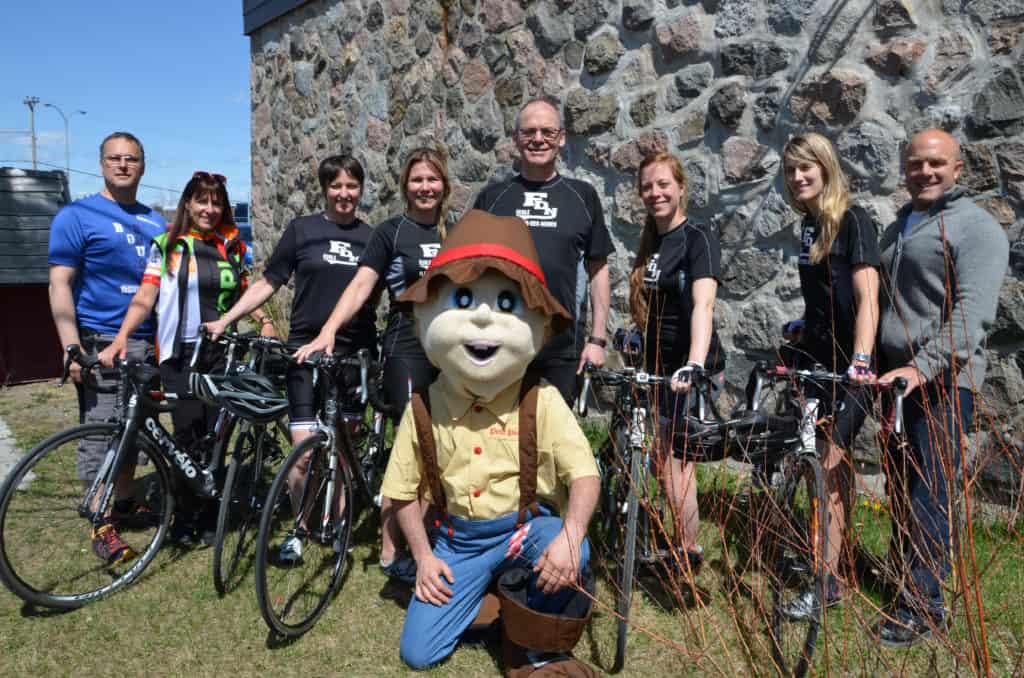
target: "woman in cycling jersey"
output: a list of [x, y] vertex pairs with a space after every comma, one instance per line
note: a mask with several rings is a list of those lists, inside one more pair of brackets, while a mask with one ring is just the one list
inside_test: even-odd
[[[389, 294], [389, 316], [383, 342], [385, 396], [400, 417], [413, 390], [429, 385], [437, 375], [436, 369], [430, 364], [414, 331], [409, 305], [397, 302], [398, 297], [423, 275], [444, 239], [451, 185], [445, 157], [435, 149], [417, 148], [407, 156], [400, 180], [401, 191], [406, 204], [405, 213], [386, 220], [374, 229], [373, 237], [363, 253], [355, 277], [340, 298], [316, 339], [298, 350], [295, 357], [302, 359], [317, 351], [332, 351], [336, 333], [350, 324], [358, 309], [363, 308], [382, 278]], [[391, 500], [384, 498], [382, 506], [382, 523], [387, 526], [381, 554], [381, 566], [386, 574], [407, 582], [415, 582], [415, 562], [409, 557], [396, 555], [397, 526], [391, 516]]]
[[724, 355], [712, 322], [720, 269], [720, 246], [717, 230], [687, 218], [687, 177], [678, 159], [670, 154], [660, 153], [645, 158], [638, 172], [638, 191], [648, 213], [641, 235], [636, 258], [630, 277], [630, 309], [633, 320], [644, 333], [645, 365], [649, 372], [672, 376], [670, 388], [661, 391], [659, 406], [664, 446], [673, 448], [673, 453], [663, 467], [662, 480], [674, 510], [676, 543], [680, 551], [679, 565], [696, 573], [703, 561], [703, 550], [699, 543], [699, 516], [694, 462], [686, 459], [686, 446], [671, 444], [676, 434], [687, 431], [686, 417], [698, 413], [696, 390], [690, 394], [691, 376], [695, 369], [706, 370], [711, 376], [710, 396], [715, 398], [724, 381]]
[[[880, 264], [875, 223], [864, 209], [850, 204], [848, 183], [831, 142], [820, 134], [808, 133], [793, 137], [784, 148], [785, 191], [790, 205], [803, 215], [799, 264], [800, 283], [805, 305], [803, 321], [790, 324], [795, 345], [789, 351], [799, 367], [823, 366], [826, 370], [848, 374], [854, 381], [872, 380], [872, 352], [879, 315], [878, 292]], [[827, 491], [828, 531], [826, 566], [829, 576], [826, 604], [831, 605], [842, 599], [843, 586], [838, 571], [851, 495], [852, 465], [847, 453], [866, 417], [868, 400], [864, 389], [838, 387], [817, 393], [826, 412], [832, 412], [831, 429], [818, 431], [818, 449], [824, 470]], [[785, 605], [784, 610], [791, 618], [804, 618], [813, 612], [814, 592], [805, 592]]]
[[[98, 357], [102, 363], [110, 367], [115, 357], [125, 358], [128, 338], [156, 307], [157, 314], [157, 342], [164, 391], [185, 396], [188, 392], [189, 366], [201, 323], [216, 319], [237, 299], [246, 286], [246, 273], [242, 270], [246, 245], [238, 238], [223, 175], [197, 171], [188, 182], [180, 198], [174, 220], [166, 232], [156, 237], [151, 246], [146, 270], [116, 338]], [[219, 409], [192, 398], [180, 397], [171, 413], [176, 444], [183, 449], [190, 449], [213, 428]], [[253, 318], [262, 328], [265, 335], [274, 336], [274, 329], [268, 315], [254, 306], [250, 311]], [[223, 364], [219, 355], [214, 352], [202, 355], [202, 369], [213, 372]], [[188, 522], [187, 509], [200, 510], [198, 506], [179, 506], [179, 513]], [[209, 532], [205, 514], [196, 524], [205, 532]], [[178, 525], [178, 536], [186, 536], [182, 525]]]
[[[370, 240], [372, 228], [356, 215], [364, 184], [364, 169], [353, 157], [337, 155], [326, 158], [319, 165], [318, 178], [325, 200], [325, 210], [293, 219], [285, 229], [268, 261], [262, 278], [254, 283], [231, 309], [218, 320], [206, 326], [215, 336], [238, 318], [266, 301], [294, 275], [294, 289], [287, 346], [292, 351], [314, 338], [327, 320], [335, 301], [354, 281], [358, 262]], [[291, 440], [296, 445], [316, 430], [316, 407], [312, 366], [292, 364], [288, 369], [286, 385], [289, 403]], [[362, 304], [354, 310], [354, 321], [332, 333], [333, 344], [343, 353], [354, 353], [363, 348], [373, 350], [376, 344], [374, 308]], [[338, 405], [348, 421], [361, 422], [366, 408], [353, 393]], [[286, 563], [301, 558], [302, 541], [293, 535], [281, 545], [280, 559]], [[306, 467], [300, 464], [293, 469], [288, 481], [293, 504], [298, 501]], [[352, 370], [348, 379], [357, 380], [357, 370]]]

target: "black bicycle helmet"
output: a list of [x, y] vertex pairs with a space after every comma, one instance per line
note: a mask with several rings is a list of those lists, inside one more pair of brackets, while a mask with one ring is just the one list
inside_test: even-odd
[[695, 416], [689, 415], [677, 419], [674, 425], [672, 440], [672, 449], [676, 456], [681, 458], [688, 462], [710, 462], [722, 460], [727, 455], [727, 439], [725, 423], [714, 421], [705, 421]]
[[190, 387], [193, 395], [206, 403], [219, 407], [223, 407], [236, 416], [257, 423], [268, 423], [277, 419], [287, 411], [288, 402], [270, 380], [263, 376], [248, 372], [228, 375], [218, 375], [194, 373], [190, 374]]
[[782, 416], [766, 414], [759, 411], [744, 411], [738, 418], [731, 421], [729, 427], [729, 443], [732, 449], [732, 456], [747, 461], [757, 461], [765, 458], [769, 459], [789, 450], [799, 441], [799, 430], [800, 420], [794, 416]]

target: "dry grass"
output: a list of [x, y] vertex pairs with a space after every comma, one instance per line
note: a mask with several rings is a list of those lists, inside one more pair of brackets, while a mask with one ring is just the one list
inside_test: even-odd
[[[397, 651], [407, 591], [388, 584], [376, 566], [376, 521], [371, 519], [361, 524], [349, 574], [340, 593], [316, 627], [304, 637], [287, 645], [273, 641], [260, 617], [251, 580], [225, 598], [218, 597], [211, 578], [212, 549], [165, 549], [141, 579], [122, 593], [79, 610], [63, 614], [27, 609], [15, 596], [0, 590], [0, 675], [253, 675], [258, 674], [376, 676], [405, 675]], [[702, 594], [697, 604], [685, 585], [677, 598], [648, 581], [649, 595], [636, 595], [625, 676], [686, 675], [772, 675], [763, 617], [758, 612], [758, 594], [765, 587], [759, 572], [734, 576], [730, 567], [743, 536], [710, 512], [702, 527], [709, 563], [697, 581]], [[975, 673], [970, 664], [970, 633], [959, 597], [956, 621], [946, 640], [927, 642], [906, 652], [881, 649], [865, 634], [886, 592], [864, 581], [861, 592], [828, 616], [828, 629], [818, 646], [816, 673], [842, 675], [949, 675]], [[981, 529], [975, 544], [979, 563], [987, 566], [980, 578], [994, 675], [1021, 675], [1024, 629], [1024, 570], [1021, 565], [1024, 542], [1018, 532], [998, 523]], [[25, 449], [77, 419], [73, 390], [37, 384], [0, 390], [0, 413]], [[614, 586], [602, 581], [599, 609], [576, 654], [600, 667], [610, 666], [614, 645], [615, 618], [609, 611]], [[496, 654], [485, 647], [463, 647], [447, 662], [426, 675], [495, 676], [500, 670]], [[877, 554], [886, 544], [886, 513], [861, 505], [855, 518], [859, 543]], [[737, 490], [735, 476], [706, 469], [700, 481], [703, 496], [728, 496]]]

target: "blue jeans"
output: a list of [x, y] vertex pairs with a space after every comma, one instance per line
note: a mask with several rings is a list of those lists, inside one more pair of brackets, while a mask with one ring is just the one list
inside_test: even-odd
[[[514, 566], [533, 566], [550, 543], [562, 529], [562, 518], [551, 516], [542, 507], [542, 514], [529, 520], [531, 527], [524, 541], [521, 554], [513, 559], [505, 559], [509, 540], [516, 530], [517, 514], [513, 513], [490, 520], [471, 520], [452, 518], [454, 533], [449, 537], [446, 527], [439, 530], [433, 554], [450, 566], [455, 581], [449, 584], [453, 594], [448, 603], [439, 607], [412, 597], [401, 636], [400, 651], [403, 661], [414, 669], [425, 669], [445, 659], [453, 653], [460, 638], [476, 617], [489, 584], [497, 575]], [[575, 591], [571, 587], [549, 595], [535, 588], [535, 576], [528, 593], [528, 604], [534, 610], [557, 614], [565, 609]], [[580, 555], [580, 573], [584, 569], [589, 557], [589, 543], [584, 539]]]
[[920, 618], [926, 614], [937, 621], [945, 614], [941, 584], [951, 571], [950, 559], [953, 546], [954, 505], [963, 493], [963, 479], [961, 473], [961, 444], [973, 417], [974, 401], [972, 391], [964, 388], [948, 388], [934, 382], [914, 392], [904, 403], [904, 424], [908, 446], [902, 450], [891, 444], [885, 454], [887, 485], [893, 516], [893, 553], [901, 559], [903, 585], [897, 605], [904, 612]]

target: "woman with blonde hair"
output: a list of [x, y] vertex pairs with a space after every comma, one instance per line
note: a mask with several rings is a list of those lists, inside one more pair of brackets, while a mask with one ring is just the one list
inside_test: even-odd
[[[346, 288], [317, 337], [296, 352], [296, 359], [303, 360], [316, 351], [332, 352], [336, 332], [347, 324], [371, 297], [382, 279], [389, 295], [389, 316], [382, 343], [384, 366], [384, 395], [400, 417], [413, 390], [426, 387], [437, 377], [437, 371], [428, 360], [414, 330], [409, 305], [398, 303], [397, 298], [422, 276], [436, 254], [445, 235], [451, 184], [444, 155], [436, 149], [421, 147], [410, 152], [406, 159], [399, 186], [407, 207], [404, 213], [386, 220], [374, 228], [372, 237], [361, 257], [354, 279]], [[382, 528], [384, 535], [380, 559], [382, 570], [389, 576], [411, 584], [415, 584], [415, 562], [410, 556], [398, 556], [396, 549], [398, 530], [389, 499], [384, 497], [382, 501]]]
[[[878, 268], [880, 263], [875, 224], [864, 209], [850, 204], [848, 183], [831, 142], [821, 134], [807, 133], [792, 137], [783, 152], [786, 197], [792, 207], [803, 215], [799, 268], [801, 291], [805, 304], [804, 319], [789, 324], [787, 336], [795, 345], [788, 353], [799, 366], [821, 365], [834, 372], [846, 372], [854, 382], [874, 379], [872, 353], [878, 320]], [[863, 389], [838, 387], [817, 393], [825, 412], [832, 412], [830, 430], [818, 430], [818, 447], [826, 477], [828, 521], [826, 566], [829, 576], [825, 604], [830, 606], [842, 600], [843, 586], [838, 570], [851, 494], [852, 466], [847, 454], [866, 416], [868, 402]], [[794, 620], [812, 615], [818, 598], [809, 590], [788, 602], [783, 611]]]
[[[642, 232], [635, 262], [630, 277], [630, 307], [633, 320], [644, 334], [646, 368], [649, 372], [672, 376], [671, 385], [659, 398], [663, 440], [672, 440], [675, 433], [685, 431], [687, 416], [695, 413], [698, 399], [689, 394], [693, 370], [703, 370], [711, 375], [712, 397], [716, 396], [724, 382], [724, 355], [714, 327], [713, 314], [720, 272], [720, 240], [715, 229], [687, 218], [687, 178], [679, 160], [670, 154], [661, 153], [644, 158], [638, 172], [638, 191], [648, 213]], [[699, 543], [699, 520], [694, 462], [686, 459], [687, 449], [675, 449], [663, 467], [662, 481], [674, 509], [676, 544], [680, 551], [679, 565], [695, 574], [703, 560], [703, 550]]]

